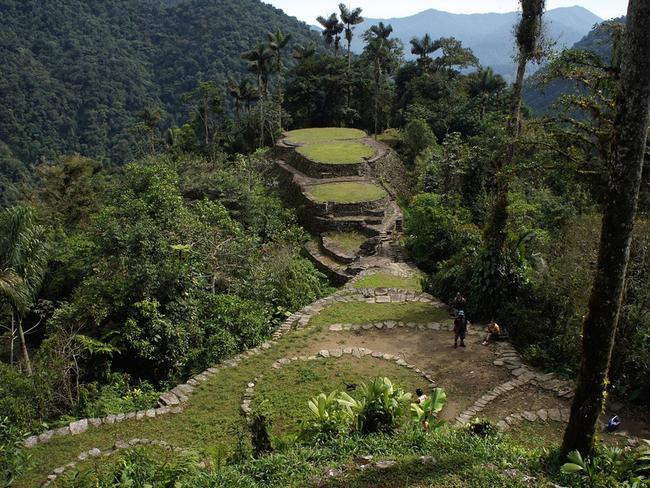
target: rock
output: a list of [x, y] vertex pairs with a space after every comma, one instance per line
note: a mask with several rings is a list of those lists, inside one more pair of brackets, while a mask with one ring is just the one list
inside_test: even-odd
[[156, 414], [157, 416], [162, 415], [169, 413], [171, 407], [163, 406], [165, 407], [160, 407], [156, 409]]
[[553, 421], [557, 422], [561, 422], [562, 419], [561, 416], [559, 409], [555, 408], [547, 410], [548, 415], [548, 419], [549, 418]]
[[87, 452], [83, 452], [78, 455], [78, 459], [81, 461], [83, 461], [87, 460], [89, 456]]
[[150, 418], [154, 418], [156, 416], [156, 412], [155, 409], [148, 409], [145, 413], [146, 417]]
[[39, 440], [38, 436], [34, 435], [29, 437], [24, 440], [23, 444], [25, 448], [31, 448], [37, 445], [39, 441]]
[[398, 462], [391, 460], [380, 460], [382, 461], [378, 461], [375, 463], [375, 467], [380, 470], [384, 470], [389, 469], [398, 464], [396, 463]]
[[126, 449], [130, 447], [130, 445], [129, 443], [122, 440], [117, 440], [116, 442], [115, 440], [114, 447], [116, 449]]
[[61, 436], [69, 435], [71, 433], [70, 428], [69, 426], [65, 426], [55, 430], [56, 435]]
[[376, 358], [380, 358], [384, 355], [380, 352], [378, 351], [374, 351], [371, 353], [371, 357]]
[[373, 459], [373, 455], [364, 455], [360, 456], [355, 456], [354, 460], [357, 465], [366, 465], [371, 463]]
[[103, 423], [110, 425], [114, 424], [115, 423], [116, 415], [110, 414], [103, 419]]
[[101, 456], [101, 450], [97, 448], [93, 448], [88, 451], [88, 455], [91, 457], [97, 457]]
[[536, 412], [536, 413], [541, 420], [545, 422], [546, 422], [548, 418], [548, 414], [546, 410], [545, 409], [541, 409]]
[[338, 348], [336, 349], [330, 350], [330, 356], [335, 358], [339, 358], [342, 356], [343, 352], [344, 351], [340, 348]]
[[334, 324], [329, 327], [330, 332], [331, 331], [336, 332], [341, 331], [343, 330], [343, 326], [340, 324]]
[[321, 350], [320, 352], [319, 350], [319, 355], [324, 358], [329, 358], [330, 356], [330, 354], [328, 350]]
[[539, 418], [538, 417], [535, 413], [528, 411], [526, 411], [521, 414], [528, 422], [533, 422], [537, 420]]
[[48, 442], [51, 438], [53, 436], [54, 432], [53, 430], [48, 430], [48, 431], [41, 433], [38, 437], [38, 442], [41, 443]]
[[436, 459], [431, 456], [420, 456], [420, 463], [424, 465], [435, 464], [436, 461], [434, 460]]
[[162, 405], [167, 406], [174, 406], [179, 404], [180, 403], [179, 399], [174, 393], [170, 392], [166, 392], [161, 395], [160, 394], [159, 400]]
[[65, 465], [60, 467], [56, 468], [53, 471], [53, 473], [59, 475], [64, 473], [66, 469]]

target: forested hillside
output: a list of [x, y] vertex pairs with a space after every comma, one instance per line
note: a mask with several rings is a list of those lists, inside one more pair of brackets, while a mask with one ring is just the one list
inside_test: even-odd
[[183, 120], [187, 113], [180, 96], [207, 80], [224, 81], [228, 76], [246, 72], [247, 65], [239, 54], [279, 27], [301, 45], [314, 38], [306, 25], [257, 0], [189, 0], [169, 2], [158, 0], [1, 0], [0, 5], [0, 65], [0, 143], [6, 144], [16, 158], [26, 163], [61, 153], [77, 152], [83, 155], [121, 162], [132, 155], [137, 112], [147, 109], [163, 109], [164, 126]]

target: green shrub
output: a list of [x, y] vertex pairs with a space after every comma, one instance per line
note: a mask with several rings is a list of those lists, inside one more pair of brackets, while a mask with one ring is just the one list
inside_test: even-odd
[[[57, 481], [57, 488], [85, 488], [93, 486], [100, 487], [120, 486], [127, 487], [178, 488], [180, 479], [188, 483], [198, 472], [198, 457], [193, 454], [164, 452], [159, 452], [151, 448], [136, 448], [109, 460], [96, 465], [94, 469], [88, 469], [80, 471], [69, 471]], [[198, 485], [185, 484], [189, 487]]]
[[360, 398], [356, 400], [346, 393], [342, 392], [340, 402], [352, 411], [355, 419], [354, 424], [357, 431], [365, 435], [380, 432], [391, 432], [397, 427], [399, 419], [407, 412], [410, 404], [411, 394], [393, 385], [389, 378], [379, 377], [360, 385]]
[[401, 139], [402, 147], [408, 161], [412, 163], [418, 155], [431, 146], [437, 145], [436, 137], [426, 121], [421, 119], [412, 119], [405, 127], [401, 133]]
[[650, 473], [650, 441], [645, 441], [641, 448], [633, 451], [623, 449], [616, 447], [608, 447], [598, 446], [595, 456], [588, 460], [583, 459], [579, 452], [573, 451], [567, 457], [568, 462], [561, 467], [562, 472], [568, 475], [581, 477], [584, 481], [583, 485], [592, 488], [605, 488], [614, 486], [625, 488], [635, 488], [647, 485]]
[[479, 230], [469, 222], [469, 213], [457, 205], [451, 204], [439, 195], [432, 193], [424, 193], [414, 197], [406, 213], [406, 246], [412, 258], [424, 269], [430, 272], [434, 270], [440, 262], [448, 259], [466, 247], [476, 246], [480, 239]]
[[300, 439], [321, 444], [331, 440], [335, 437], [348, 432], [354, 420], [354, 418], [351, 408], [346, 404], [347, 398], [341, 396], [337, 390], [328, 395], [321, 393], [308, 401], [308, 406], [311, 415], [309, 419], [303, 422], [301, 426], [301, 432]]
[[107, 380], [106, 385], [95, 382], [83, 385], [80, 389], [80, 398], [79, 417], [101, 417], [111, 414], [125, 413], [153, 408], [158, 400], [160, 392], [155, 390], [151, 384], [144, 380], [140, 381], [136, 387], [129, 385], [129, 376], [121, 373], [112, 373]]
[[15, 367], [0, 362], [0, 418], [8, 418], [13, 425], [24, 430], [38, 429], [39, 423], [48, 419], [55, 411], [53, 384], [49, 381], [48, 377], [35, 361], [34, 368], [34, 373], [30, 378]]
[[13, 422], [7, 417], [0, 417], [0, 481], [3, 487], [10, 487], [15, 479], [28, 465], [29, 457], [23, 447], [24, 435], [21, 434]]

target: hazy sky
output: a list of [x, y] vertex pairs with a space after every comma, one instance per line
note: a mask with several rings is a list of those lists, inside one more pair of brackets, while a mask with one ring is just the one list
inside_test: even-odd
[[[518, 0], [372, 0], [353, 0], [352, 7], [362, 7], [364, 16], [372, 18], [404, 17], [431, 8], [448, 12], [461, 13], [506, 12], [517, 10]], [[328, 14], [336, 10], [341, 0], [262, 0], [284, 10], [287, 14], [295, 16], [309, 24], [316, 24], [315, 16]], [[602, 18], [607, 19], [624, 15], [627, 8], [627, 0], [546, 0], [547, 8], [552, 8], [577, 5], [583, 6]], [[344, 0], [347, 4], [350, 0]]]

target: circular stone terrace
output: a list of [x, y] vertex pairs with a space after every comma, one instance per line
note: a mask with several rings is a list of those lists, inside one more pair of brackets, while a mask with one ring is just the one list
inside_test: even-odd
[[306, 192], [311, 199], [319, 203], [331, 202], [334, 203], [351, 203], [372, 202], [384, 199], [387, 195], [387, 192], [379, 186], [373, 183], [358, 181], [360, 182], [342, 182], [324, 183], [310, 186], [306, 188]]
[[362, 131], [357, 129], [335, 128], [311, 128], [292, 131], [285, 133], [285, 140], [289, 145], [296, 146], [296, 151], [309, 161], [327, 165], [352, 165], [361, 163], [375, 155], [375, 149], [363, 141], [368, 136]]

